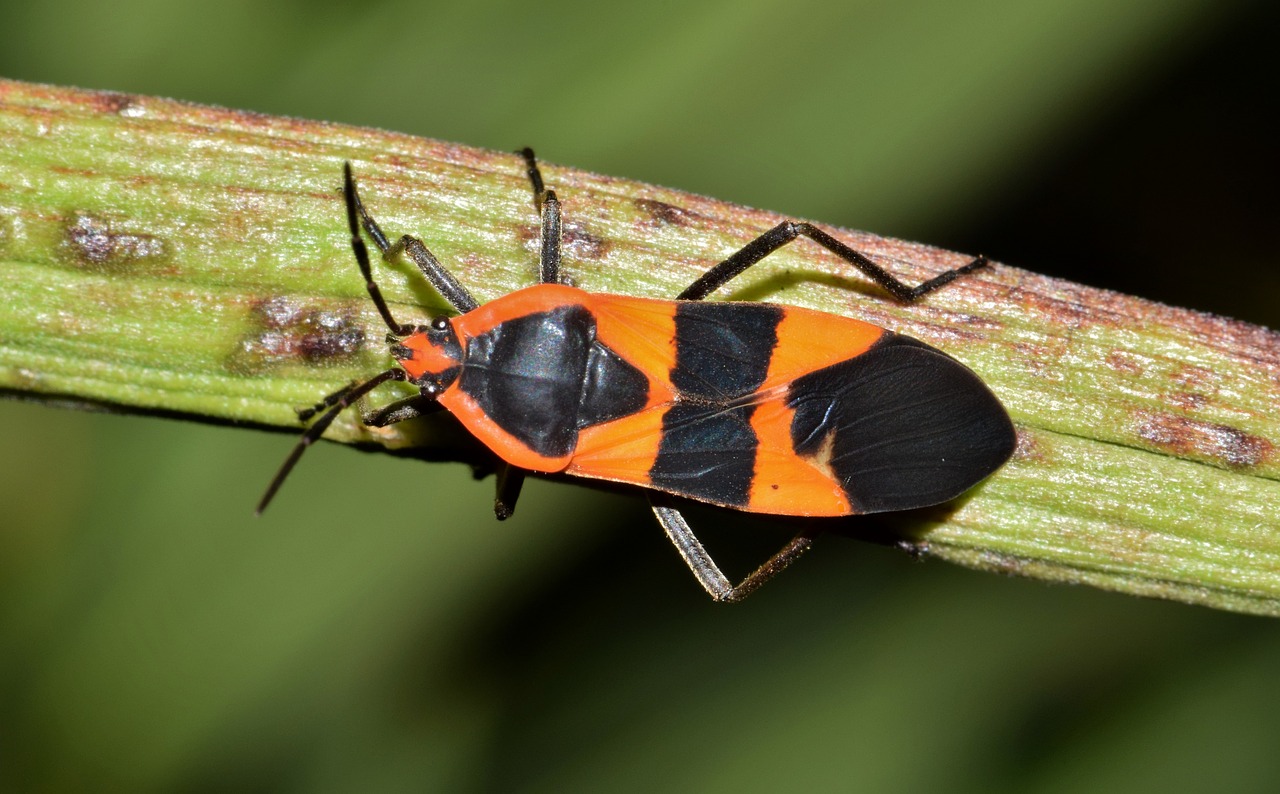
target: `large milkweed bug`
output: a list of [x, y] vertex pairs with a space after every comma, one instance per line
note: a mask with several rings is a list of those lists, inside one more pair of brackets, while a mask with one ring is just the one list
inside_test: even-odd
[[[1012, 454], [1016, 434], [1006, 411], [977, 375], [953, 358], [921, 342], [848, 317], [763, 303], [705, 302], [701, 300], [781, 246], [804, 236], [834, 253], [907, 303], [987, 264], [983, 256], [912, 288], [836, 238], [805, 222], [782, 222], [706, 272], [672, 301], [584, 292], [560, 282], [561, 207], [555, 192], [546, 188], [533, 153], [522, 151], [541, 217], [540, 282], [481, 305], [417, 238], [406, 235], [393, 245], [361, 203], [349, 162], [344, 169], [344, 194], [352, 247], [370, 297], [387, 325], [394, 366], [359, 384], [348, 385], [298, 415], [303, 422], [320, 413], [284, 462], [257, 507], [263, 511], [300, 457], [343, 410], [386, 381], [409, 381], [420, 393], [365, 416], [366, 425], [380, 427], [442, 409], [452, 412], [498, 458], [495, 512], [500, 520], [512, 514], [526, 472], [562, 473], [648, 488], [652, 511], [702, 586], [718, 601], [739, 601], [797, 558], [818, 533], [805, 529], [736, 587], [725, 577], [668, 497], [686, 498], [749, 512], [793, 516], [833, 517], [925, 507], [955, 498], [999, 468]], [[412, 326], [395, 321], [373, 277], [362, 227], [387, 261], [404, 253], [459, 314]]]

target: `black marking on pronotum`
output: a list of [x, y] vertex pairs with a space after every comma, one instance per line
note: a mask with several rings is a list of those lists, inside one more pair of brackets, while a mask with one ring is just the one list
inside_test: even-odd
[[583, 377], [583, 386], [577, 424], [580, 429], [627, 416], [640, 410], [647, 403], [649, 394], [649, 379], [644, 373], [597, 340], [591, 346]]
[[633, 413], [645, 404], [648, 392], [647, 376], [595, 339], [595, 318], [583, 306], [567, 305], [554, 310], [508, 320], [469, 341], [460, 386], [499, 427], [545, 457], [565, 456], [575, 448], [579, 429]]

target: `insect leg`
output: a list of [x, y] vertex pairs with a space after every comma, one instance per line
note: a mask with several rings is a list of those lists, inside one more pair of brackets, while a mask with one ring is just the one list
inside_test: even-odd
[[437, 402], [434, 397], [418, 394], [396, 401], [362, 417], [362, 421], [366, 426], [379, 428], [444, 410], [444, 406]]
[[657, 504], [651, 500], [651, 508], [666, 533], [695, 577], [711, 597], [717, 602], [737, 602], [743, 599], [792, 563], [811, 546], [816, 532], [802, 532], [735, 586], [726, 577], [698, 539], [681, 513], [673, 508]]
[[961, 276], [987, 266], [988, 260], [982, 255], [963, 266], [943, 273], [915, 287], [909, 286], [859, 252], [809, 223], [786, 221], [769, 230], [708, 271], [676, 297], [683, 300], [699, 300], [705, 297], [773, 252], [801, 236], [806, 237], [822, 246], [855, 267], [902, 302], [912, 302]]
[[344, 163], [344, 192], [357, 260], [365, 277], [370, 294], [383, 318], [394, 333], [403, 337], [413, 332], [413, 327], [399, 324], [392, 320], [385, 302], [372, 278], [367, 251], [358, 233], [359, 225], [364, 228], [380, 251], [384, 260], [391, 261], [401, 253], [407, 255], [444, 299], [462, 314], [479, 307], [478, 302], [449, 271], [445, 269], [421, 241], [405, 234], [393, 246], [364, 206], [357, 191], [350, 163]]
[[309, 446], [319, 439], [340, 413], [361, 397], [387, 381], [404, 381], [408, 377], [404, 370], [396, 368], [385, 371], [362, 383], [345, 387], [324, 400], [317, 407], [306, 413], [308, 417], [317, 410], [330, 405], [329, 410], [321, 415], [303, 434], [276, 474], [254, 511], [259, 515], [265, 510], [288, 475]]
[[495, 515], [498, 520], [505, 520], [512, 515], [523, 485], [526, 473], [524, 469], [513, 466], [505, 461], [499, 461], [496, 473], [496, 490], [494, 506]]
[[535, 206], [539, 209], [541, 218], [541, 232], [540, 283], [560, 283], [559, 272], [561, 253], [561, 208], [555, 191], [546, 189], [533, 150], [527, 147], [519, 152], [525, 159], [528, 175], [534, 190]]
[[[394, 402], [363, 417], [364, 425], [372, 427], [382, 427], [441, 411], [445, 408], [433, 398], [419, 394]], [[499, 460], [496, 470], [496, 493], [494, 505], [495, 514], [498, 520], [505, 520], [513, 514], [525, 477], [525, 470], [511, 466], [508, 462]]]

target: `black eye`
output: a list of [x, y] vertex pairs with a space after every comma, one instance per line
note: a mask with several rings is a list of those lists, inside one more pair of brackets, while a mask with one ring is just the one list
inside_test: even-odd
[[447, 318], [443, 317], [438, 317], [431, 320], [430, 327], [436, 331], [444, 331], [449, 329], [449, 322]]

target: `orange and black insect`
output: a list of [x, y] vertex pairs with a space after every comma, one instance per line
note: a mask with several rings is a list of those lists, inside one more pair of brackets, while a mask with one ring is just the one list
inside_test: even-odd
[[[299, 415], [303, 422], [323, 411], [294, 447], [257, 507], [262, 512], [306, 448], [321, 435], [341, 411], [386, 381], [409, 381], [420, 392], [365, 417], [366, 424], [380, 427], [445, 408], [494, 453], [498, 461], [497, 518], [511, 515], [526, 471], [572, 475], [647, 488], [654, 513], [699, 581], [715, 600], [742, 599], [806, 550], [817, 532], [806, 529], [737, 586], [730, 584], [669, 498], [685, 498], [749, 512], [789, 516], [834, 517], [926, 507], [953, 499], [985, 478], [1010, 458], [1015, 432], [1003, 407], [978, 376], [950, 356], [911, 338], [850, 318], [766, 303], [704, 302], [704, 298], [775, 250], [803, 235], [839, 256], [903, 301], [912, 301], [987, 263], [982, 257], [911, 288], [855, 250], [810, 224], [784, 221], [705, 273], [672, 301], [591, 293], [560, 283], [561, 208], [555, 192], [545, 189], [534, 155], [528, 148], [523, 153], [541, 215], [540, 282], [481, 305], [418, 239], [405, 235], [392, 245], [361, 202], [349, 163], [345, 169], [344, 190], [352, 247], [372, 300], [388, 327], [394, 366], [366, 381], [341, 389]], [[459, 314], [412, 326], [394, 320], [373, 276], [362, 228], [387, 260], [406, 254]]]

